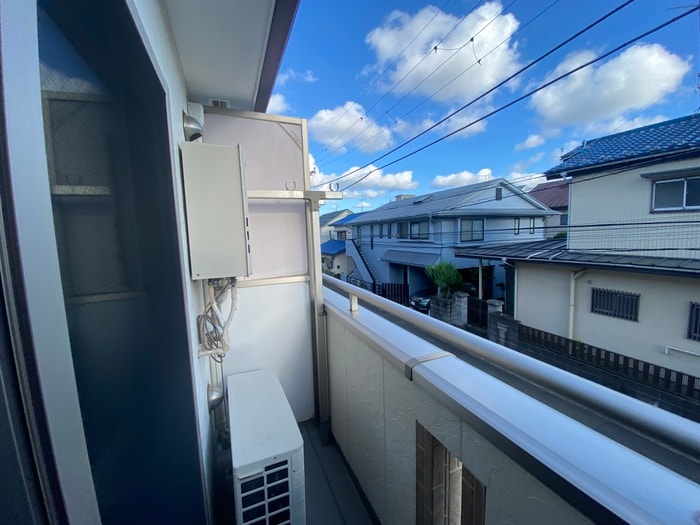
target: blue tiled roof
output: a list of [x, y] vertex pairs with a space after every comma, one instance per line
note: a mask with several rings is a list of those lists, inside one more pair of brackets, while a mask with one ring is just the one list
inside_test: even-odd
[[339, 226], [343, 225], [352, 220], [362, 215], [364, 213], [353, 213], [343, 218], [338, 220], [333, 223], [333, 226]]
[[351, 210], [345, 209], [346, 210], [335, 211], [324, 214], [319, 217], [320, 226], [324, 226], [332, 224], [336, 224], [338, 217], [344, 218], [344, 215], [350, 215], [352, 214]]
[[345, 240], [332, 239], [325, 242], [321, 244], [321, 253], [328, 255], [337, 255], [345, 251]]
[[700, 116], [695, 114], [587, 141], [563, 156], [560, 164], [549, 170], [545, 171], [545, 175], [554, 175], [607, 164], [630, 162], [654, 155], [688, 152], [693, 152], [700, 156]]

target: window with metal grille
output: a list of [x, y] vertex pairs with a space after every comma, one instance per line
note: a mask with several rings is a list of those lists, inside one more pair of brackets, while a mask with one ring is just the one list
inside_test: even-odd
[[688, 338], [693, 340], [700, 341], [700, 303], [692, 302], [690, 304], [689, 329], [688, 327]]
[[638, 321], [640, 294], [606, 289], [594, 288], [592, 290], [591, 312], [627, 320]]

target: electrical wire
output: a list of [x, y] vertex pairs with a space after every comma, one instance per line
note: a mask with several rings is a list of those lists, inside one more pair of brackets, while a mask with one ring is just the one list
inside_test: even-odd
[[[364, 169], [394, 153], [452, 118], [456, 115], [490, 94], [526, 71], [549, 56], [609, 18], [636, 0], [627, 0], [615, 8], [558, 44], [491, 88], [416, 135], [362, 166], [334, 179], [329, 182], [337, 182], [350, 176]], [[618, 50], [616, 49], [599, 58], [601, 59]], [[640, 39], [652, 33], [648, 32], [636, 39]], [[680, 18], [695, 10], [694, 9], [680, 16]], [[397, 162], [408, 157], [402, 157], [394, 162]], [[549, 84], [545, 84], [541, 89], [543, 89]], [[484, 116], [479, 121], [491, 115]], [[374, 171], [376, 171], [383, 168], [375, 168]], [[476, 121], [469, 124], [468, 126], [476, 123]], [[426, 148], [420, 148], [417, 152]], [[671, 20], [675, 21], [678, 17]], [[355, 184], [361, 180], [360, 178]], [[532, 93], [526, 96], [531, 96]], [[387, 164], [385, 167], [392, 164]]]
[[[554, 0], [548, 6], [543, 9], [503, 40], [477, 60], [430, 95], [401, 115], [396, 120], [392, 119], [392, 123], [395, 124], [402, 120], [407, 116], [432, 99], [441, 92], [483, 60], [502, 46], [560, 1], [561, 0]], [[381, 117], [388, 116], [391, 111], [412, 94], [454, 55], [451, 55], [449, 58], [432, 71], [422, 80], [408, 92], [406, 93], [382, 114]], [[355, 146], [332, 161], [334, 163], [355, 151], [375, 138], [382, 133], [383, 129], [380, 130]], [[363, 133], [369, 128], [369, 123], [363, 130], [346, 141], [339, 149], [345, 148], [355, 139]]]
[[[324, 149], [324, 151], [330, 148], [348, 132], [367, 117], [369, 112], [381, 102], [386, 97], [390, 94], [414, 71], [434, 52], [432, 47], [416, 64], [397, 81], [393, 85], [390, 89], [379, 98], [371, 107], [364, 111], [362, 116], [357, 120], [348, 128], [344, 131], [330, 144]], [[436, 47], [453, 33], [464, 21], [484, 0], [481, 0], [475, 7], [461, 18], [439, 41], [435, 46]], [[512, 0], [511, 4], [515, 2], [516, 0]], [[404, 50], [407, 49], [408, 45]]]
[[[462, 49], [470, 43], [474, 44], [474, 39], [496, 20], [504, 14], [505, 10], [512, 6], [518, 0], [513, 0], [495, 16], [482, 27], [468, 40], [462, 46], [453, 49], [441, 48], [436, 44], [415, 66], [372, 106], [364, 113], [363, 118], [382, 100], [388, 96], [393, 91], [395, 87], [420, 65], [433, 51], [450, 50], [454, 51], [405, 94], [401, 97], [378, 118], [389, 117], [389, 112], [414, 92], [445, 65]], [[510, 39], [521, 29], [528, 25], [532, 20], [514, 32], [477, 60], [446, 84], [429, 96], [423, 102], [401, 116], [396, 121], [392, 120], [392, 124], [396, 124], [413, 110], [431, 99], [474, 66], [481, 63], [481, 60], [489, 55]], [[336, 158], [333, 162], [336, 162], [361, 146], [371, 141], [383, 132], [385, 128], [380, 128], [377, 132], [363, 141], [355, 147]], [[368, 123], [364, 128], [350, 138], [337, 149], [345, 149], [350, 143], [369, 129], [372, 123]], [[556, 0], [548, 7], [539, 14], [541, 14], [560, 0]], [[325, 158], [319, 158], [319, 162], [323, 162]], [[441, 41], [448, 37], [445, 36]], [[460, 22], [464, 20], [468, 14]]]
[[[430, 19], [412, 39], [408, 43], [394, 59], [363, 91], [357, 99], [359, 101], [379, 80], [387, 71], [397, 63], [399, 59], [406, 51], [410, 46], [427, 28], [450, 1], [451, 0], [446, 0]], [[347, 113], [349, 109], [345, 109], [332, 123], [321, 132], [323, 134], [327, 133], [332, 130], [336, 123], [342, 119]], [[323, 151], [327, 151], [330, 146], [326, 146]], [[480, 3], [484, 0], [481, 0]]]
[[[564, 79], [581, 70], [606, 58], [637, 41], [658, 31], [700, 9], [699, 5], [690, 10], [661, 24], [652, 29], [617, 46], [613, 49], [600, 56], [585, 63], [547, 82], [502, 106], [439, 138], [399, 158], [374, 169], [373, 171], [380, 170], [397, 163], [435, 145], [460, 132], [530, 97], [536, 93]], [[343, 191], [355, 185], [372, 173], [372, 171], [340, 190]], [[410, 140], [415, 140], [419, 135]], [[381, 157], [383, 158], [390, 153]]]
[[[217, 362], [221, 362], [230, 349], [230, 342], [228, 330], [237, 307], [237, 298], [236, 277], [224, 279], [210, 279], [207, 283], [207, 295], [208, 299], [203, 313], [197, 317], [197, 323], [199, 338], [202, 348], [198, 353], [199, 357], [209, 356]], [[228, 314], [224, 315], [222, 306], [227, 297], [230, 301]]]

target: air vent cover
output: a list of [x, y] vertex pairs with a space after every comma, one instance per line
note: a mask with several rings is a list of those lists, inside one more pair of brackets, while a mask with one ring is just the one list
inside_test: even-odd
[[209, 103], [212, 107], [219, 108], [226, 108], [226, 109], [230, 108], [230, 101], [223, 99], [209, 99]]

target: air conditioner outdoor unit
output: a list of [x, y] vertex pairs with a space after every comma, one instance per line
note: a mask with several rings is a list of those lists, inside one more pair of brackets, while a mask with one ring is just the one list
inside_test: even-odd
[[232, 375], [227, 378], [236, 521], [237, 525], [271, 525], [284, 524], [301, 525], [305, 523], [305, 498], [303, 444], [301, 434], [286, 397], [275, 374], [268, 369]]

